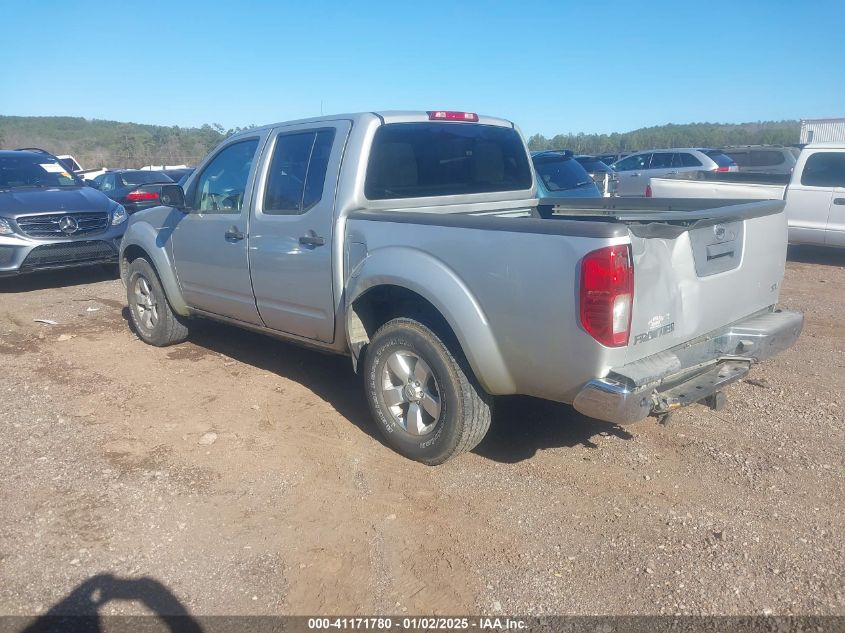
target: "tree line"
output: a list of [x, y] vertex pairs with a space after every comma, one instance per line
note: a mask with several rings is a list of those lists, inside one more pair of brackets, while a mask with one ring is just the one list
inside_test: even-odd
[[787, 145], [799, 142], [800, 122], [793, 120], [732, 124], [708, 123], [672, 124], [643, 128], [628, 132], [605, 134], [558, 134], [551, 138], [536, 133], [527, 140], [530, 150], [559, 149], [569, 149], [578, 154], [592, 154], [628, 152], [650, 149], [677, 147], [719, 147], [729, 145], [779, 144]]
[[[197, 164], [208, 152], [227, 136], [253, 126], [227, 129], [216, 123], [190, 128], [175, 126], [160, 126], [73, 117], [38, 117], [0, 116], [0, 148], [39, 147], [56, 154], [72, 154], [86, 168], [113, 167], [138, 167], [150, 164]], [[595, 154], [672, 147], [717, 147], [727, 145], [762, 144], [791, 144], [799, 141], [800, 122], [792, 120], [734, 124], [705, 123], [673, 124], [643, 128], [628, 132], [605, 134], [558, 134], [550, 138], [535, 133], [527, 142], [531, 150], [554, 149], [570, 149], [579, 154]]]
[[71, 154], [86, 168], [125, 167], [133, 168], [151, 164], [180, 164], [195, 165], [214, 147], [229, 135], [247, 128], [226, 129], [217, 123], [203, 125], [199, 127], [160, 126], [73, 117], [42, 117], [0, 116], [0, 148], [11, 149], [26, 147], [37, 147], [58, 155]]

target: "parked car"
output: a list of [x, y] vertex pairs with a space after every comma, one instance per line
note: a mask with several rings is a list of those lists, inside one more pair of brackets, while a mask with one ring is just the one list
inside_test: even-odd
[[[143, 196], [146, 207], [157, 206], [160, 202], [160, 198], [162, 189], [167, 183], [158, 182], [140, 185], [134, 191], [135, 197], [142, 198]], [[190, 168], [189, 169], [171, 170], [167, 170], [163, 172], [179, 184], [183, 185], [194, 171], [194, 169]]]
[[819, 144], [807, 145], [800, 155], [792, 175], [752, 174], [702, 174], [691, 177], [653, 178], [649, 184], [651, 196], [658, 198], [783, 199], [789, 228], [789, 242], [797, 244], [810, 244], [845, 248], [845, 143]]
[[151, 192], [142, 190], [141, 185], [166, 183], [173, 184], [173, 180], [163, 172], [157, 171], [127, 170], [115, 170], [96, 177], [93, 181], [93, 186], [112, 199], [122, 204], [130, 214], [159, 204], [158, 196]]
[[174, 182], [181, 184], [186, 180], [188, 176], [193, 173], [194, 169], [192, 168], [180, 168], [176, 169], [166, 169], [161, 171], [167, 176]]
[[[775, 309], [786, 257], [786, 228], [782, 200], [733, 205], [691, 200], [683, 214], [654, 200], [539, 199], [525, 142], [511, 121], [462, 112], [367, 112], [302, 120], [251, 129], [229, 137], [207, 157], [185, 184], [162, 186], [162, 205], [131, 216], [120, 252], [131, 322], [141, 340], [160, 347], [185, 340], [192, 318], [204, 316], [350, 357], [362, 380], [372, 414], [387, 443], [405, 456], [435, 465], [478, 445], [489, 427], [494, 395], [523, 394], [569, 403], [585, 415], [624, 424], [701, 400], [748, 373], [750, 366], [793, 344], [802, 328], [801, 314]], [[710, 260], [707, 248], [715, 243], [732, 245], [737, 256]], [[553, 208], [550, 220], [537, 217], [537, 202]], [[562, 156], [533, 157], [541, 168]], [[714, 225], [732, 228], [714, 236]]]
[[123, 207], [84, 183], [54, 156], [42, 151], [0, 151], [0, 276], [14, 275], [31, 271], [116, 262], [119, 243], [125, 229], [127, 214]]
[[747, 146], [725, 147], [720, 150], [736, 163], [739, 172], [791, 174], [796, 164], [800, 149], [794, 147], [772, 146], [759, 146], [749, 145]]
[[622, 152], [620, 153], [614, 153], [602, 154], [595, 156], [600, 160], [606, 164], [606, 165], [611, 166], [616, 162], [629, 155], [632, 152]]
[[602, 195], [593, 179], [576, 159], [571, 151], [555, 150], [546, 150], [531, 153], [537, 180], [537, 194], [538, 198], [559, 197], [598, 198]]
[[707, 149], [679, 148], [638, 152], [614, 163], [613, 167], [617, 171], [619, 180], [617, 190], [618, 196], [645, 196], [645, 191], [649, 178], [696, 171], [737, 171], [737, 165], [719, 150]]
[[598, 157], [586, 155], [578, 155], [573, 158], [584, 168], [595, 183], [601, 195], [605, 197], [610, 197], [616, 195], [618, 183], [618, 177], [615, 170], [599, 159]]

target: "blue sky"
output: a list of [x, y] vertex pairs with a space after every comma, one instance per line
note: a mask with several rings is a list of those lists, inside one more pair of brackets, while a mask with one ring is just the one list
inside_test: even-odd
[[226, 128], [313, 116], [328, 113], [385, 109], [459, 109], [506, 117], [516, 121], [527, 135], [537, 133], [626, 131], [644, 126], [701, 121], [731, 122], [845, 116], [845, 48], [842, 44], [845, 2], [716, 2], [519, 1], [515, 2], [436, 1], [288, 2], [215, 1], [75, 2], [3, 0], [3, 79], [0, 85], [0, 114], [75, 116], [181, 126], [218, 122]]

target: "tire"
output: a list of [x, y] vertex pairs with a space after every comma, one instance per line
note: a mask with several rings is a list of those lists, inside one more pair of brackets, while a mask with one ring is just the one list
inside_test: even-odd
[[155, 269], [148, 261], [142, 258], [137, 258], [130, 263], [127, 270], [127, 296], [131, 321], [136, 333], [146, 344], [162, 347], [182, 342], [188, 337], [188, 329], [182, 317], [174, 313], [170, 306]]
[[481, 388], [456, 344], [452, 344], [453, 352], [434, 331], [421, 323], [407, 318], [398, 318], [388, 322], [376, 332], [366, 350], [364, 361], [365, 388], [370, 408], [387, 443], [405, 457], [431, 465], [441, 464], [455, 456], [472, 449], [483, 439], [490, 426], [492, 398]]

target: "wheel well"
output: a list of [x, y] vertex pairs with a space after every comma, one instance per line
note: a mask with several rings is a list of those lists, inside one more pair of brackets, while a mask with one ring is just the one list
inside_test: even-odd
[[391, 285], [380, 285], [368, 290], [352, 303], [348, 320], [348, 331], [349, 345], [356, 368], [362, 354], [377, 330], [383, 325], [394, 318], [403, 317], [415, 319], [432, 330], [448, 345], [457, 344], [457, 338], [453, 330], [445, 318], [433, 304], [419, 294], [401, 286]]
[[125, 283], [127, 280], [127, 273], [128, 265], [133, 261], [141, 257], [143, 257], [152, 264], [150, 257], [142, 247], [133, 244], [129, 246], [124, 250], [119, 263], [121, 277]]

